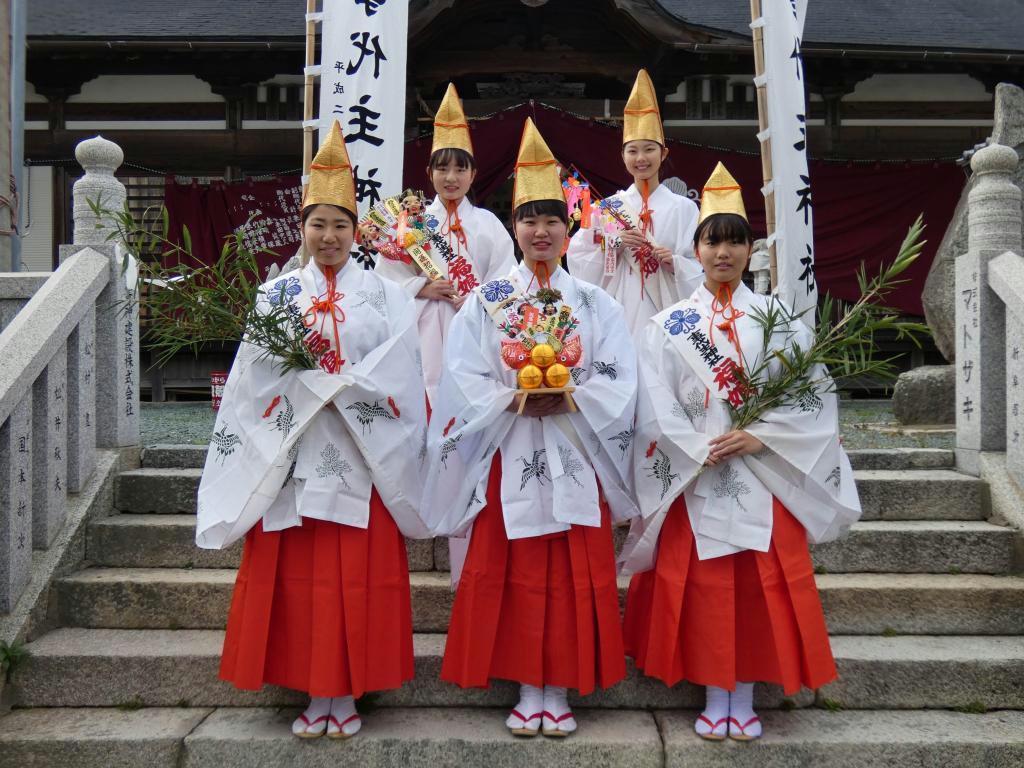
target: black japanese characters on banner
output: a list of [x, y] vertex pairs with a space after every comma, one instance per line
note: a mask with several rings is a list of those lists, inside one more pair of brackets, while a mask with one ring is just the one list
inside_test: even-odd
[[408, 3], [382, 0], [324, 0], [322, 25], [322, 56], [319, 125], [321, 141], [335, 118], [341, 125], [355, 176], [356, 196], [360, 216], [383, 196], [401, 191], [405, 109], [405, 79], [407, 50]]

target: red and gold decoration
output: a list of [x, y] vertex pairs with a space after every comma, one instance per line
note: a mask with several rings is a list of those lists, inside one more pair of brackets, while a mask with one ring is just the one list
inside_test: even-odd
[[431, 281], [446, 278], [452, 280], [459, 294], [465, 295], [478, 285], [470, 265], [463, 254], [456, 253], [448, 239], [439, 233], [440, 225], [433, 217], [426, 216], [426, 203], [422, 191], [407, 189], [400, 195], [387, 198], [376, 203], [358, 223], [358, 236], [360, 247], [369, 250], [372, 258], [380, 257], [414, 266]]
[[579, 363], [583, 354], [581, 339], [575, 332], [578, 324], [571, 307], [561, 302], [562, 294], [556, 289], [544, 287], [508, 307], [505, 321], [498, 326], [508, 336], [508, 340], [502, 340], [502, 359], [509, 368], [517, 371], [517, 382], [521, 398], [518, 412], [523, 413], [527, 396], [531, 394], [563, 394], [571, 412], [576, 410], [571, 394], [574, 390], [570, 369]]

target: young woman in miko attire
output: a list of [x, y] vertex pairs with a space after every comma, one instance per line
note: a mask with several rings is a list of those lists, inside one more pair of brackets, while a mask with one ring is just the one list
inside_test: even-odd
[[399, 287], [360, 267], [349, 258], [354, 236], [356, 203], [350, 162], [337, 121], [315, 158], [303, 203], [301, 267], [262, 286], [261, 306], [284, 307], [316, 359], [318, 369], [285, 371], [244, 340], [229, 375], [198, 494], [197, 544], [204, 548], [224, 548], [245, 536], [244, 549], [227, 623], [220, 677], [250, 691], [269, 683], [308, 692], [312, 701], [291, 727], [295, 736], [349, 738], [362, 726], [353, 700], [368, 691], [398, 688], [414, 675], [408, 562], [403, 537], [428, 535], [418, 518], [426, 421], [422, 380], [415, 372], [419, 353], [414, 305]]
[[[646, 70], [640, 69], [624, 111], [623, 161], [634, 182], [627, 190], [617, 192], [615, 197], [623, 202], [639, 220], [636, 227], [618, 233], [621, 245], [614, 248], [608, 240], [609, 235], [596, 227], [578, 230], [570, 242], [567, 254], [569, 271], [573, 276], [602, 287], [623, 305], [627, 324], [636, 340], [649, 318], [692, 292], [699, 282], [702, 271], [693, 256], [692, 241], [698, 214], [696, 205], [689, 199], [676, 194], [659, 182], [659, 171], [668, 153], [654, 87]], [[595, 223], [603, 217], [594, 216]]]
[[[473, 291], [451, 324], [439, 394], [429, 430], [430, 464], [424, 498], [424, 519], [436, 534], [469, 536], [468, 554], [458, 584], [440, 677], [463, 687], [487, 687], [493, 678], [520, 682], [520, 699], [505, 722], [514, 735], [563, 737], [577, 729], [567, 698], [567, 688], [584, 695], [620, 681], [625, 672], [610, 521], [636, 513], [629, 489], [637, 360], [620, 305], [600, 290], [568, 275], [559, 265], [569, 218], [553, 156], [531, 120], [526, 120], [516, 167], [514, 198], [514, 233], [525, 258], [519, 267]], [[562, 386], [576, 377], [573, 413], [561, 394], [530, 396], [520, 416], [518, 382], [536, 383], [547, 363], [547, 386]]]
[[[834, 679], [836, 672], [807, 543], [835, 539], [861, 515], [850, 463], [839, 443], [837, 397], [825, 383], [794, 405], [769, 410], [745, 430], [732, 430], [728, 402], [740, 403], [744, 394], [730, 370], [757, 365], [764, 348], [764, 332], [752, 315], [774, 301], [748, 290], [739, 279], [749, 260], [753, 239], [737, 183], [720, 163], [705, 187], [694, 245], [705, 275], [702, 284], [686, 299], [657, 314], [646, 326], [639, 342], [640, 380], [636, 426], [637, 440], [635, 482], [642, 515], [634, 523], [620, 558], [624, 573], [632, 574], [624, 621], [625, 647], [639, 669], [671, 686], [683, 679], [707, 687], [706, 707], [695, 723], [696, 733], [707, 739], [755, 739], [763, 729], [752, 707], [753, 681], [774, 683], [791, 696], [803, 686], [815, 689]], [[798, 320], [780, 329], [766, 342], [767, 350], [809, 345], [812, 333]], [[821, 368], [812, 373], [812, 381], [828, 376]]]
[[[430, 282], [416, 264], [381, 258], [375, 269], [380, 275], [398, 283], [417, 300], [419, 334], [423, 350], [423, 368], [428, 398], [433, 405], [441, 373], [445, 340], [450, 322], [473, 288], [498, 276], [507, 274], [516, 264], [512, 241], [506, 229], [492, 213], [470, 203], [466, 196], [477, 174], [468, 124], [454, 84], [450, 84], [435, 116], [432, 150], [427, 170], [436, 194], [426, 211], [427, 224], [446, 239], [454, 255], [453, 261], [447, 264], [447, 277]], [[439, 258], [434, 259], [440, 265], [446, 264]]]

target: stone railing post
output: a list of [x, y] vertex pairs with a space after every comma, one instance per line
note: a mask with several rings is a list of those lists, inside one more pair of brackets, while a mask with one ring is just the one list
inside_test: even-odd
[[97, 203], [105, 209], [118, 213], [123, 210], [126, 199], [126, 190], [123, 184], [115, 178], [114, 173], [124, 160], [124, 153], [118, 145], [97, 135], [78, 144], [75, 151], [76, 158], [84, 171], [84, 175], [73, 185], [73, 244], [77, 246], [93, 246], [110, 244], [109, 236], [114, 230], [113, 223], [93, 213], [90, 202]]
[[1017, 153], [1008, 147], [992, 143], [974, 154], [971, 163], [976, 178], [968, 199], [968, 253], [956, 259], [955, 299], [956, 305], [956, 447], [957, 465], [960, 470], [975, 475], [980, 473], [978, 454], [983, 451], [1004, 451], [1006, 447], [1006, 357], [1005, 304], [989, 285], [989, 261], [1007, 251], [1021, 253], [1021, 191], [1010, 178], [1018, 163]]
[[33, 393], [30, 388], [0, 428], [0, 467], [3, 473], [0, 479], [0, 614], [10, 613], [29, 580], [33, 545], [32, 418]]
[[[62, 259], [88, 245], [108, 257], [111, 265], [110, 279], [97, 300], [94, 331], [86, 325], [71, 342], [72, 367], [81, 366], [82, 403], [95, 402], [95, 413], [80, 412], [74, 424], [83, 436], [94, 430], [96, 447], [123, 448], [139, 445], [139, 330], [135, 286], [128, 287], [124, 266], [128, 251], [111, 236], [117, 229], [110, 220], [96, 217], [88, 201], [100, 200], [103, 208], [120, 213], [126, 200], [126, 187], [113, 175], [123, 160], [123, 152], [116, 144], [98, 136], [78, 144], [75, 154], [86, 174], [74, 184], [74, 245], [61, 247]], [[72, 459], [69, 471], [78, 470], [77, 457]]]

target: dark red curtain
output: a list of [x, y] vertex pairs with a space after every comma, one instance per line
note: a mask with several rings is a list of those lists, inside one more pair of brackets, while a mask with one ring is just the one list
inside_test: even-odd
[[[840, 299], [853, 300], [859, 295], [855, 275], [863, 261], [869, 274], [877, 273], [881, 263], [893, 259], [907, 230], [919, 213], [924, 214], [928, 242], [919, 261], [905, 275], [907, 282], [891, 295], [889, 303], [909, 314], [922, 315], [921, 293], [929, 268], [960, 195], [965, 180], [963, 171], [952, 162], [852, 164], [811, 160], [816, 250], [816, 274], [820, 290]], [[504, 183], [512, 172], [524, 120], [531, 115], [559, 162], [575, 165], [603, 197], [630, 183], [620, 157], [621, 129], [541, 105], [523, 104], [472, 124], [474, 149], [479, 169], [474, 191], [480, 205]], [[189, 223], [196, 255], [204, 261], [218, 253], [223, 236], [246, 221], [257, 208], [273, 218], [292, 215], [295, 239], [274, 249], [286, 259], [298, 245], [297, 212], [274, 209], [279, 190], [298, 186], [296, 177], [277, 180], [205, 187], [167, 183], [167, 203], [173, 225]], [[744, 202], [756, 233], [765, 232], [759, 156], [669, 142], [670, 155], [661, 177], [677, 176], [698, 192], [718, 161], [722, 160], [743, 187]], [[405, 186], [430, 190], [426, 169], [432, 140], [427, 137], [407, 142], [404, 155]]]
[[[810, 164], [815, 227], [816, 275], [820, 290], [840, 299], [855, 300], [859, 295], [856, 273], [864, 261], [869, 275], [877, 273], [882, 262], [893, 260], [908, 229], [919, 213], [924, 213], [927, 243], [920, 258], [905, 274], [906, 282], [890, 296], [889, 303], [909, 314], [922, 315], [921, 293], [927, 273], [965, 183], [964, 172], [952, 162], [855, 164], [812, 160]], [[562, 163], [575, 165], [603, 197], [631, 183], [621, 160], [621, 129], [541, 105], [525, 104], [472, 124], [474, 150], [480, 168], [474, 188], [481, 203], [507, 179], [512, 170], [523, 123], [531, 115], [555, 156]], [[743, 188], [744, 202], [755, 232], [762, 237], [766, 231], [760, 156], [693, 146], [669, 140], [670, 155], [660, 177], [677, 176], [698, 193], [717, 162], [722, 160]], [[430, 137], [407, 143], [405, 155], [406, 185], [423, 187], [427, 182], [423, 171], [430, 155]]]
[[193, 266], [212, 263], [219, 255], [226, 237], [233, 237], [235, 232], [241, 231], [244, 243], [257, 253], [257, 259], [264, 272], [273, 263], [281, 265], [294, 254], [298, 246], [300, 233], [299, 210], [301, 195], [301, 178], [296, 175], [259, 181], [249, 180], [237, 183], [214, 182], [208, 185], [201, 185], [195, 182], [179, 185], [171, 175], [165, 181], [165, 203], [168, 212], [169, 238], [172, 242], [183, 243], [182, 228], [187, 225], [192, 244], [192, 258], [177, 254], [168, 254], [164, 260], [166, 266], [184, 263]]

